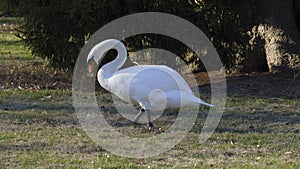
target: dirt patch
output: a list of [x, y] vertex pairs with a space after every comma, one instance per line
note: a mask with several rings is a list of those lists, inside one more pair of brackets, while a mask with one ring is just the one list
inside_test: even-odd
[[[227, 92], [229, 95], [244, 96], [271, 97], [276, 97], [285, 96], [291, 98], [300, 98], [300, 72], [296, 72], [272, 73], [267, 72], [265, 73], [257, 73], [241, 74], [227, 75], [226, 79], [227, 83]], [[210, 92], [210, 81], [208, 77], [207, 73], [196, 73], [195, 77], [198, 83], [201, 92]]]
[[[226, 79], [227, 81], [227, 91], [229, 95], [255, 96], [262, 97], [275, 97], [284, 96], [292, 98], [300, 98], [300, 72], [286, 72], [284, 73], [259, 73], [243, 74], [227, 75]], [[36, 90], [43, 89], [70, 89], [72, 85], [71, 77], [69, 77], [62, 71], [57, 71], [46, 67], [38, 63], [33, 64], [31, 62], [18, 64], [8, 64], [10, 63], [1, 64], [1, 68], [0, 77], [3, 81], [0, 81], [0, 89], [8, 89], [15, 88], [31, 90], [32, 89]], [[208, 77], [207, 73], [199, 72], [201, 73], [193, 74], [198, 83], [201, 92], [206, 93], [210, 93], [210, 80]]]
[[0, 77], [3, 81], [0, 81], [0, 89], [10, 89], [15, 88], [31, 90], [50, 89], [64, 89], [71, 88], [71, 79], [62, 71], [55, 70], [48, 67], [39, 62], [34, 62], [36, 63], [21, 61], [23, 62], [13, 62], [9, 63], [5, 62], [6, 63], [1, 63], [0, 72]]
[[[300, 72], [273, 73], [257, 73], [243, 74], [227, 75], [226, 79], [227, 83], [227, 93], [230, 95], [255, 96], [262, 97], [273, 97], [286, 96], [292, 98], [300, 98]], [[20, 64], [8, 63], [1, 63], [0, 72], [0, 77], [3, 81], [0, 81], [0, 89], [9, 89], [13, 88], [26, 89], [32, 89], [36, 90], [43, 89], [70, 89], [72, 85], [71, 77], [69, 77], [62, 71], [58, 71], [47, 67], [38, 62], [34, 63], [28, 62], [20, 62]], [[206, 72], [195, 73], [194, 76], [199, 86], [201, 93], [210, 93], [210, 80]]]

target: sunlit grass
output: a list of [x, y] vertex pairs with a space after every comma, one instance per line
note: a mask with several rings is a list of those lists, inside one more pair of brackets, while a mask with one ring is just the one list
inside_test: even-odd
[[17, 24], [18, 25], [22, 23], [20, 22], [22, 22], [20, 18], [12, 17], [0, 17], [0, 25], [4, 26], [2, 25], [6, 24], [7, 25]]
[[0, 57], [1, 57], [0, 61], [13, 60], [17, 60], [21, 59], [23, 60], [34, 59], [29, 50], [25, 47], [24, 46], [24, 42], [20, 38], [16, 36], [17, 33], [15, 29], [17, 28], [21, 21], [16, 18], [12, 18], [0, 17], [0, 43], [1, 41], [0, 50]]
[[67, 96], [71, 96], [72, 92], [72, 90], [71, 89], [59, 90], [60, 89], [52, 90], [26, 90], [14, 89], [10, 89], [8, 90], [0, 90], [0, 95], [1, 97], [12, 98], [26, 98], [34, 100], [35, 99], [42, 98], [46, 96], [57, 97]]
[[[199, 119], [192, 130], [183, 141], [170, 150], [159, 156], [145, 159], [131, 159], [114, 155], [104, 150], [90, 139], [79, 125], [74, 111], [71, 104], [65, 100], [71, 101], [71, 91], [55, 90], [41, 90], [34, 93], [24, 90], [7, 90], [1, 92], [2, 97], [5, 105], [7, 101], [16, 106], [19, 101], [25, 98], [39, 107], [35, 107], [28, 109], [15, 109], [12, 107], [6, 110], [0, 110], [0, 122], [2, 127], [0, 131], [0, 142], [1, 158], [3, 162], [0, 167], [9, 166], [14, 168], [25, 167], [50, 167], [75, 168], [77, 167], [88, 168], [202, 168], [298, 168], [300, 159], [299, 153], [300, 147], [299, 123], [286, 124], [285, 120], [281, 121], [281, 118], [293, 119], [299, 112], [293, 108], [299, 105], [299, 101], [295, 99], [274, 99], [246, 97], [228, 97], [227, 107], [218, 128], [209, 140], [202, 144], [198, 143], [201, 128], [196, 127], [202, 125], [203, 120]], [[263, 113], [261, 111], [261, 105], [267, 105], [270, 107], [275, 107], [279, 114], [272, 118], [258, 117], [256, 119], [257, 114], [263, 114], [274, 113], [274, 109]], [[139, 134], [144, 137], [155, 135], [155, 133], [144, 133]], [[40, 100], [45, 96], [53, 96], [48, 100]], [[106, 109], [113, 109], [111, 104], [106, 104]], [[104, 97], [109, 100], [109, 95], [103, 95], [101, 99]], [[139, 135], [135, 135], [134, 138], [139, 138]], [[58, 106], [54, 109], [50, 106]], [[242, 118], [238, 115], [244, 114]], [[254, 128], [249, 128], [252, 124]], [[122, 130], [127, 130], [125, 126]], [[237, 129], [233, 132], [231, 129]], [[10, 157], [13, 152], [13, 158]], [[160, 126], [163, 124], [156, 124]]]

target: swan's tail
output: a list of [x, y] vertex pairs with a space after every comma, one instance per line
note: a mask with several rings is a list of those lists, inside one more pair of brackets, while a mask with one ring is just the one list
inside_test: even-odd
[[198, 106], [200, 104], [205, 105], [210, 107], [214, 106], [214, 105], [204, 102], [204, 101], [197, 97], [192, 93], [188, 93], [176, 90], [172, 91], [169, 91], [165, 93], [167, 98], [169, 102], [171, 102], [174, 107], [178, 106], [178, 103], [180, 106], [180, 99], [177, 98], [181, 98], [182, 100], [181, 104], [184, 105], [193, 105]]
[[211, 107], [215, 106], [211, 104], [205, 102], [199, 98], [193, 95], [194, 96], [189, 96], [190, 101], [196, 104], [200, 104], [205, 105]]
[[197, 97], [197, 101], [196, 102], [210, 107], [213, 107], [214, 105], [207, 103], [202, 100], [198, 98]]

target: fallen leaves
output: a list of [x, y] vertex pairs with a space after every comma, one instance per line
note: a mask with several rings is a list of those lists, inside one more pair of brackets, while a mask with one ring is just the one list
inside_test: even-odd
[[15, 61], [10, 63], [1, 63], [0, 83], [1, 89], [6, 89], [17, 88], [21, 90], [30, 90], [53, 89], [64, 89], [71, 88], [71, 79], [67, 76], [65, 72], [61, 71], [54, 70], [51, 68], [46, 68], [42, 63], [36, 64], [32, 64], [32, 62], [26, 62], [22, 61], [22, 62]]

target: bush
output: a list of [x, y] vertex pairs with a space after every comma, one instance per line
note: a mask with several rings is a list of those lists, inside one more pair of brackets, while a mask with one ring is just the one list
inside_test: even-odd
[[17, 12], [16, 12], [18, 8], [18, 3], [19, 5], [20, 0], [1, 0], [0, 3], [0, 15], [3, 14], [1, 15], [8, 16], [17, 16]]
[[[232, 46], [237, 38], [234, 37], [232, 32], [234, 24], [235, 17], [228, 9], [225, 5], [227, 1], [214, 0], [206, 1], [202, 1], [172, 0], [168, 1], [162, 0], [150, 1], [142, 0], [137, 2], [132, 0], [113, 1], [103, 0], [105, 1], [87, 0], [39, 0], [37, 1], [27, 0], [18, 1], [16, 12], [24, 18], [24, 24], [20, 27], [19, 34], [25, 41], [27, 46], [32, 50], [33, 54], [49, 61], [53, 67], [68, 69], [71, 72], [81, 48], [85, 42], [94, 32], [107, 23], [113, 20], [126, 15], [139, 12], [155, 11], [173, 14], [181, 17], [191, 22], [197, 26], [211, 39], [218, 50], [226, 67], [230, 68], [234, 62], [236, 51]], [[183, 57], [188, 49], [178, 43], [174, 46], [174, 40], [153, 35], [142, 35], [135, 38], [130, 38], [125, 42], [133, 50], [143, 47], [159, 46], [170, 50]], [[193, 61], [199, 62], [197, 59]], [[148, 43], [141, 43], [142, 41]]]

